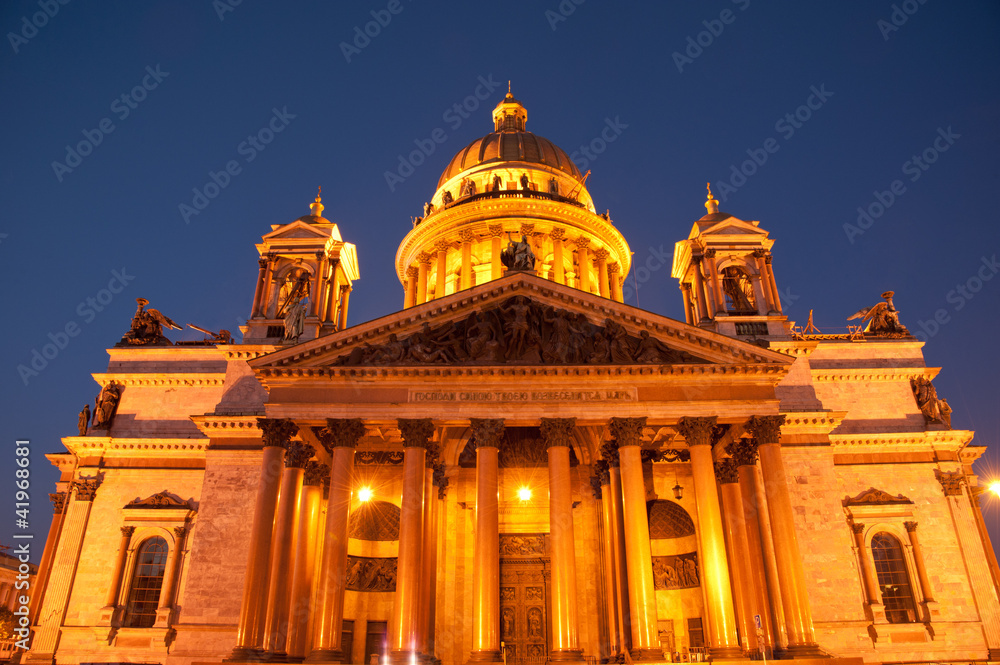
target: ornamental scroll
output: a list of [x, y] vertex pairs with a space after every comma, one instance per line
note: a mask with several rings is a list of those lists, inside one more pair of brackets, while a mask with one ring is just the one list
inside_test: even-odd
[[366, 592], [395, 592], [397, 572], [397, 558], [376, 558], [348, 556], [346, 580], [348, 590]]
[[684, 554], [667, 556], [653, 556], [652, 561], [652, 568], [655, 590], [669, 590], [699, 587], [699, 571], [696, 551]]

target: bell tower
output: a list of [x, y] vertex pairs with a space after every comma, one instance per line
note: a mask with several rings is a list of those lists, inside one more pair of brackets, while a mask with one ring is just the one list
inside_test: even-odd
[[758, 221], [744, 221], [720, 210], [709, 185], [705, 216], [694, 222], [688, 238], [675, 244], [672, 276], [677, 279], [684, 299], [685, 316], [688, 323], [726, 335], [743, 338], [786, 337], [790, 336], [790, 325], [783, 314], [772, 267], [771, 249], [774, 243], [767, 232], [760, 228]]
[[296, 343], [315, 338], [346, 327], [350, 293], [354, 282], [359, 279], [357, 252], [355, 245], [343, 241], [338, 226], [321, 215], [324, 208], [319, 193], [310, 207], [311, 213], [287, 224], [275, 224], [256, 246], [260, 256], [258, 277], [252, 306], [245, 333], [247, 342]]

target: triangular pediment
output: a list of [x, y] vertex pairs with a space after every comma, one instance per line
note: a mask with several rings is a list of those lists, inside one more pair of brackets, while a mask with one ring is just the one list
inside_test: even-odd
[[263, 241], [270, 241], [284, 239], [320, 239], [325, 240], [330, 237], [330, 232], [298, 220], [282, 226], [263, 236]]
[[528, 273], [511, 273], [500, 279], [319, 338], [273, 352], [250, 362], [255, 370], [300, 368], [471, 365], [658, 365], [757, 364], [791, 365], [788, 356], [550, 281]]
[[717, 222], [708, 227], [703, 226], [700, 230], [699, 236], [703, 238], [709, 236], [749, 235], [767, 237], [768, 233], [760, 228], [755, 223], [743, 220], [733, 217], [728, 217], [725, 219]]

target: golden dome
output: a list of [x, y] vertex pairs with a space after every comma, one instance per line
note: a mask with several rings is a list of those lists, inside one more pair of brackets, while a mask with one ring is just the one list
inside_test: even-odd
[[546, 139], [526, 131], [500, 131], [491, 133], [472, 142], [456, 154], [441, 175], [437, 187], [441, 188], [447, 182], [462, 172], [477, 166], [494, 162], [499, 166], [501, 162], [523, 162], [544, 165], [561, 171], [579, 180], [583, 176], [565, 151]]

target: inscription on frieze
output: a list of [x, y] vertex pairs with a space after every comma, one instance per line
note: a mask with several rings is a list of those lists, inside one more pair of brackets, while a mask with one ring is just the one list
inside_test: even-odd
[[408, 402], [483, 402], [506, 403], [548, 402], [637, 402], [637, 392], [635, 388], [616, 390], [574, 390], [500, 391], [483, 390], [473, 391], [433, 391], [409, 390]]

